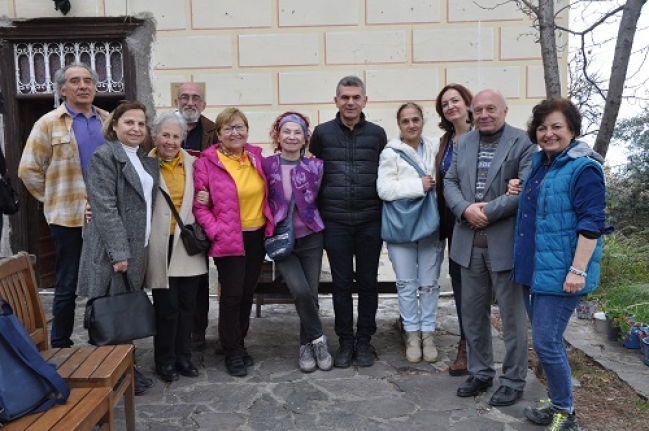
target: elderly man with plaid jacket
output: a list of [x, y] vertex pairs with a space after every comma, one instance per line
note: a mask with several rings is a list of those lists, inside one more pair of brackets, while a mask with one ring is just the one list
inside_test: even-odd
[[65, 101], [56, 109], [46, 114], [36, 122], [29, 136], [19, 165], [18, 174], [28, 191], [43, 204], [45, 218], [49, 226], [56, 254], [56, 276], [55, 293], [52, 313], [54, 317], [51, 334], [51, 344], [53, 348], [71, 347], [73, 343], [70, 338], [73, 331], [76, 291], [82, 243], [82, 231], [86, 190], [84, 179], [86, 167], [94, 150], [103, 143], [102, 124], [108, 117], [108, 113], [92, 105], [95, 97], [98, 78], [96, 72], [85, 64], [75, 63], [58, 70], [54, 77], [57, 92]]

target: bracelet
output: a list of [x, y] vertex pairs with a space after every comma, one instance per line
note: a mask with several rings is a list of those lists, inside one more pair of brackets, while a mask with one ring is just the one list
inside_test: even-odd
[[579, 270], [572, 266], [569, 267], [569, 272], [581, 276], [585, 278], [587, 277], [587, 273], [583, 271]]

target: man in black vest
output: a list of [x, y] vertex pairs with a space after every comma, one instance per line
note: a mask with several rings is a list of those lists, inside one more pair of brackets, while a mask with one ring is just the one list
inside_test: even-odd
[[[339, 111], [334, 120], [316, 126], [311, 139], [310, 152], [324, 161], [324, 173], [319, 198], [319, 209], [325, 225], [324, 244], [332, 272], [335, 327], [339, 340], [340, 347], [334, 361], [335, 367], [346, 368], [350, 366], [355, 355], [357, 366], [372, 366], [377, 354], [370, 343], [372, 335], [376, 332], [376, 314], [378, 303], [378, 265], [383, 242], [380, 237], [382, 202], [375, 191], [380, 154], [387, 142], [386, 133], [381, 127], [366, 120], [362, 111], [367, 101], [364, 82], [355, 76], [347, 76], [338, 83], [334, 100]], [[358, 286], [358, 314], [356, 334], [354, 333], [352, 287], [355, 278]]]

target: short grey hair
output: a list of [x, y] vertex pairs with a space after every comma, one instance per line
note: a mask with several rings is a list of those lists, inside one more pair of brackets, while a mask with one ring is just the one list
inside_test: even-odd
[[97, 72], [91, 68], [88, 64], [80, 62], [74, 62], [56, 71], [54, 75], [54, 93], [56, 101], [63, 98], [59, 90], [65, 85], [66, 81], [66, 72], [71, 68], [83, 68], [89, 71], [93, 83], [96, 87], [98, 83], [99, 79]]
[[364, 82], [358, 77], [354, 75], [349, 75], [351, 76], [346, 76], [341, 79], [338, 83], [336, 89], [336, 95], [338, 96], [340, 91], [340, 87], [360, 87], [364, 97], [366, 94], [366, 90]]
[[177, 125], [181, 128], [181, 132], [183, 141], [187, 138], [187, 123], [184, 118], [180, 116], [177, 112], [172, 111], [168, 111], [159, 115], [152, 121], [151, 125], [151, 135], [154, 139], [159, 134], [160, 130], [164, 125], [169, 124], [173, 124]]

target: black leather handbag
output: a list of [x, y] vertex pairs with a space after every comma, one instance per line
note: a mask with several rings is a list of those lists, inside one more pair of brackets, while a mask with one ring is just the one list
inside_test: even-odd
[[127, 276], [124, 271], [123, 276], [126, 292], [111, 294], [112, 287], [117, 274], [113, 274], [106, 296], [94, 297], [87, 302], [84, 317], [84, 326], [88, 331], [89, 343], [98, 346], [124, 344], [135, 340], [149, 337], [156, 334], [155, 314], [154, 308], [146, 292], [133, 290]]
[[180, 237], [186, 250], [188, 255], [192, 256], [198, 254], [208, 251], [211, 246], [211, 242], [202, 227], [196, 222], [188, 225], [183, 223], [169, 195], [161, 188], [160, 189], [172, 212], [180, 229]]

